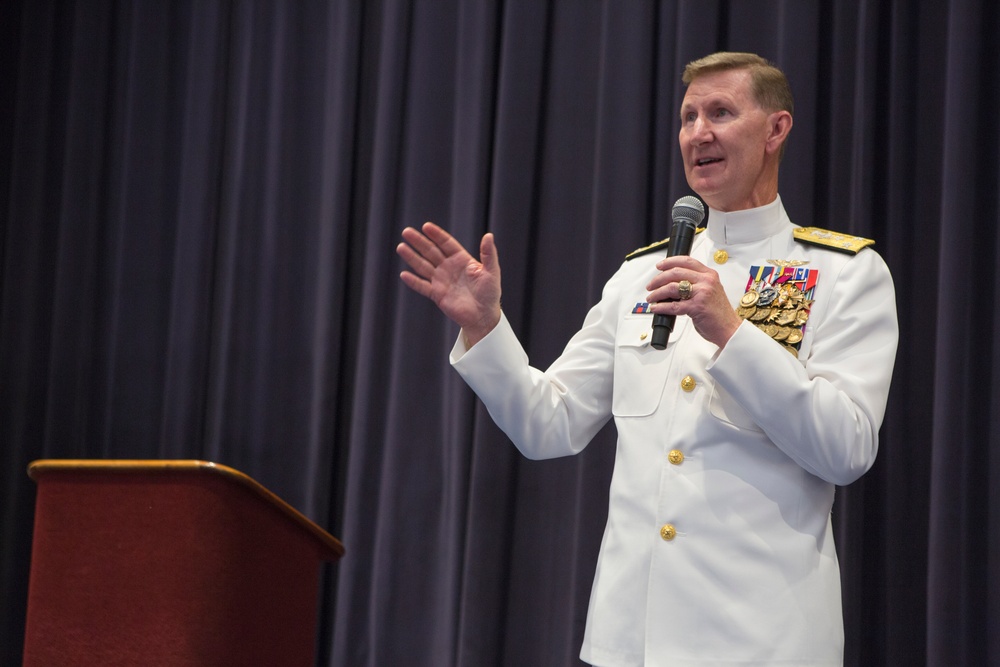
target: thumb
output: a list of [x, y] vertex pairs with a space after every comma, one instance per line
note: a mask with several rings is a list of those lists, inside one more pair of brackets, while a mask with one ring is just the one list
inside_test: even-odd
[[493, 233], [486, 233], [483, 237], [480, 244], [480, 261], [483, 266], [484, 271], [491, 274], [498, 274], [500, 269], [497, 249]]

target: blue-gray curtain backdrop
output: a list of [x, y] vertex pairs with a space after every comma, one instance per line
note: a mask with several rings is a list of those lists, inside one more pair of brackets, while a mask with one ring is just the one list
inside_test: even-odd
[[606, 507], [615, 438], [609, 427], [578, 457], [545, 462], [523, 461], [446, 362], [456, 331], [430, 304], [400, 286], [395, 245], [402, 227], [434, 219], [473, 248], [487, 229], [496, 233], [504, 276], [504, 308], [537, 367], [552, 362], [627, 251], [666, 235], [672, 201], [687, 193], [676, 143], [682, 66], [716, 49], [757, 51], [785, 68], [796, 95], [795, 122], [779, 187], [793, 221], [872, 237], [894, 273], [902, 332], [878, 462], [866, 478], [838, 492], [835, 517], [844, 581], [847, 665], [1000, 665], [1000, 454], [1000, 353], [996, 337], [1000, 280], [999, 5], [991, 0], [682, 0], [22, 1], [0, 7], [0, 517], [0, 664], [20, 662], [35, 494], [24, 468], [35, 458], [200, 458], [227, 464], [254, 477], [345, 542], [347, 556], [324, 574], [317, 664], [363, 666], [575, 665]]

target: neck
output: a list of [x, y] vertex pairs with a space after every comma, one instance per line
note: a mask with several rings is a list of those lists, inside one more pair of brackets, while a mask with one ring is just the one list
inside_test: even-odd
[[770, 161], [760, 173], [757, 179], [747, 193], [730, 197], [728, 193], [724, 192], [703, 197], [705, 201], [710, 207], [722, 212], [732, 212], [757, 208], [771, 204], [778, 196], [778, 170], [776, 161]]

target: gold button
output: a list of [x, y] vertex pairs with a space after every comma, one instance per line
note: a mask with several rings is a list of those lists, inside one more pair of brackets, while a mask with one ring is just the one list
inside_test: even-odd
[[644, 340], [647, 338], [648, 334], [647, 332], [644, 332], [639, 335], [640, 340]]
[[668, 459], [673, 465], [678, 465], [684, 461], [684, 454], [679, 450], [675, 449], [668, 452]]
[[697, 384], [694, 378], [690, 375], [686, 375], [681, 381], [681, 387], [685, 392], [689, 392], [693, 391]]
[[669, 541], [673, 540], [677, 536], [677, 532], [674, 526], [670, 524], [666, 524], [661, 527], [660, 532], [661, 538], [665, 541]]
[[714, 261], [718, 264], [725, 264], [728, 259], [728, 255], [727, 251], [721, 249], [714, 252]]

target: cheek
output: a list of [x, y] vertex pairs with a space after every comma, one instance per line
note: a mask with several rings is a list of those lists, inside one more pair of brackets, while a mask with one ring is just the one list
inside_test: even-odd
[[682, 155], [686, 154], [690, 149], [690, 142], [688, 138], [687, 133], [683, 128], [678, 133], [678, 144], [680, 151]]

